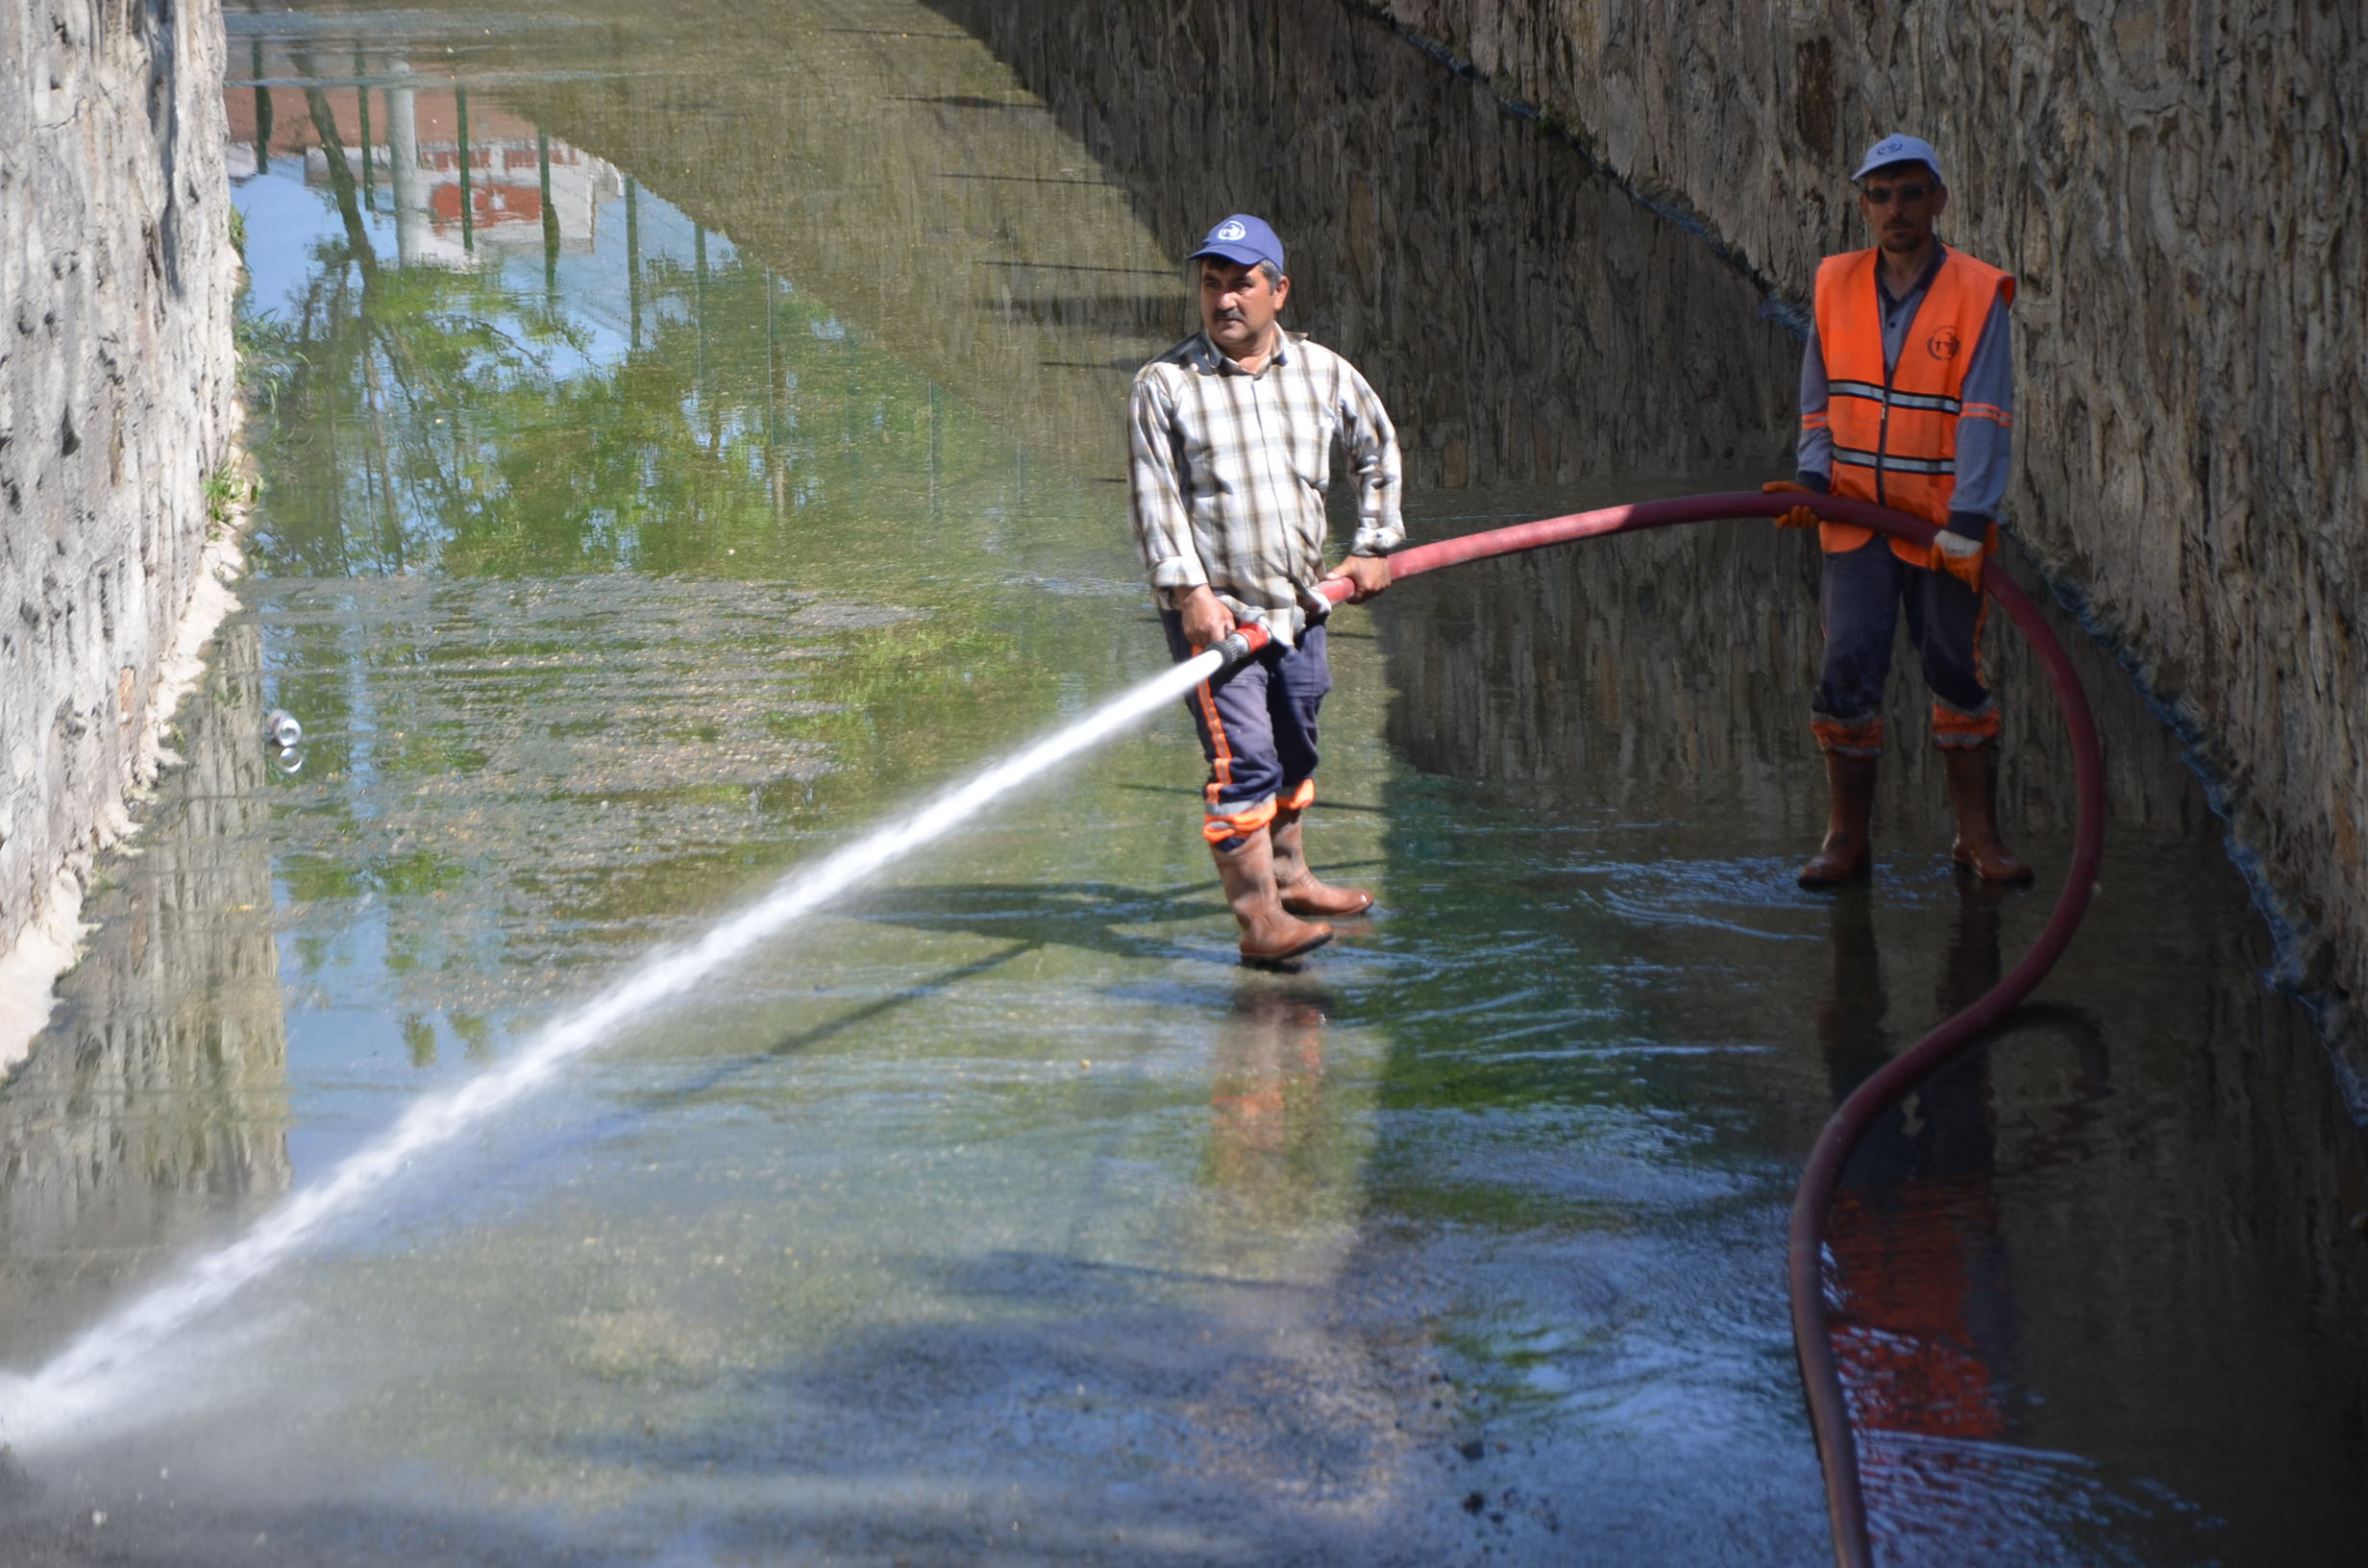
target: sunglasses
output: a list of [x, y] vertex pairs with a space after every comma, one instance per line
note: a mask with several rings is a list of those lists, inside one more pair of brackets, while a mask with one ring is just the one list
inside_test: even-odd
[[1873, 185], [1862, 187], [1862, 194], [1870, 205], [1878, 207], [1887, 205], [1895, 196], [1904, 203], [1913, 203], [1923, 200], [1932, 193], [1932, 186], [1920, 184], [1894, 185]]

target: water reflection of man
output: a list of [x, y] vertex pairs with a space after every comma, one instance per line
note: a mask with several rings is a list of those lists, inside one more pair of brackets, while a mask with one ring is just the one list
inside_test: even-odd
[[1239, 996], [1219, 1036], [1214, 1059], [1212, 1171], [1220, 1186], [1287, 1205], [1315, 1173], [1292, 1168], [1316, 1130], [1310, 1109], [1324, 1081], [1323, 1036], [1329, 1017], [1322, 996], [1252, 990]]
[[[2012, 1325], [1995, 1180], [1995, 1146], [1986, 1049], [1945, 1066], [1872, 1125], [1836, 1193], [1828, 1233], [1841, 1303], [1835, 1316], [1836, 1353], [1859, 1426], [1889, 1433], [1986, 1443], [2009, 1435], [2010, 1404], [2003, 1374], [2012, 1352]], [[1834, 906], [1832, 986], [1817, 1027], [1836, 1100], [1845, 1097], [1890, 1057], [1896, 1043], [1882, 1022], [1887, 1007], [1871, 903], [1848, 896]], [[1934, 998], [1942, 1017], [1959, 1012], [1991, 988], [2000, 976], [2000, 892], [1975, 883], [1960, 889], [1959, 918]], [[1889, 1469], [1870, 1470], [1870, 1484]]]
[[1823, 845], [1798, 877], [1809, 888], [1863, 877], [1872, 864], [1869, 823], [1883, 738], [1882, 700], [1901, 604], [1933, 698], [1932, 723], [1958, 827], [1952, 858], [1987, 882], [2021, 883], [2033, 873], [2005, 847], [1995, 822], [1999, 710], [1982, 674], [1981, 640], [1987, 601], [1979, 588], [2009, 471], [2012, 397], [2010, 312], [2013, 278], [1937, 241], [1933, 227], [1949, 201], [1936, 152], [1918, 137], [1893, 135], [1874, 144], [1856, 172], [1861, 208], [1878, 238], [1875, 248], [1826, 257], [1816, 275], [1813, 329], [1803, 358], [1797, 478], [1763, 488], [1813, 491], [1876, 502], [1935, 522], [1942, 530], [1931, 547], [1880, 539], [1867, 529], [1823, 522], [1805, 504], [1778, 518], [1780, 527], [1819, 526], [1824, 656], [1812, 719], [1830, 782], [1831, 811]]
[[[1352, 603], [1381, 594], [1391, 581], [1385, 554], [1401, 540], [1401, 465], [1393, 424], [1377, 396], [1347, 360], [1278, 324], [1290, 291], [1282, 244], [1263, 220], [1241, 213], [1218, 223], [1193, 257], [1203, 329], [1139, 371], [1130, 399], [1132, 521], [1172, 654], [1180, 661], [1222, 639], [1241, 619], [1263, 618], [1276, 640], [1258, 655], [1195, 689], [1188, 701], [1209, 765], [1202, 827], [1240, 930], [1244, 962], [1275, 965], [1329, 941], [1331, 926], [1302, 917], [1347, 917], [1371, 907], [1369, 893], [1324, 886], [1310, 870], [1302, 841], [1302, 816], [1314, 798], [1319, 708], [1330, 686], [1324, 622], [1331, 605], [1314, 591], [1321, 579], [1347, 578]], [[1347, 556], [1328, 573], [1321, 569], [1327, 531], [1324, 499], [1336, 441], [1355, 475], [1359, 522]]]

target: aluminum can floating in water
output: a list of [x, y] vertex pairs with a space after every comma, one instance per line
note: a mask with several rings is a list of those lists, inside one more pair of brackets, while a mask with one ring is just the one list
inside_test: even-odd
[[303, 738], [302, 727], [297, 720], [284, 709], [274, 709], [265, 717], [266, 734], [271, 743], [284, 750], [298, 746]]

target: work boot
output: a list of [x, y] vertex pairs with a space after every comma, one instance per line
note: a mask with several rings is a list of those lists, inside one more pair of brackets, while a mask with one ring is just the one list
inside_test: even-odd
[[1850, 755], [1831, 750], [1823, 752], [1831, 800], [1829, 823], [1820, 851], [1802, 869], [1797, 881], [1804, 888], [1822, 888], [1867, 876], [1871, 869], [1870, 819], [1878, 772], [1878, 757]]
[[1958, 829], [1951, 852], [1954, 863], [1971, 869], [1985, 882], [2020, 885], [2033, 880], [2033, 869], [2013, 857], [2004, 845], [1996, 824], [1997, 747], [1993, 743], [1972, 747], [1943, 747], [1948, 794]]
[[1323, 923], [1301, 921], [1284, 910], [1274, 879], [1272, 851], [1268, 832], [1262, 830], [1240, 836], [1234, 848], [1210, 845], [1226, 899], [1241, 927], [1240, 953], [1244, 963], [1270, 968], [1330, 941], [1333, 929]]
[[1283, 909], [1291, 915], [1339, 919], [1361, 915], [1375, 902], [1369, 893], [1360, 889], [1335, 889], [1320, 882], [1307, 866], [1302, 847], [1302, 811], [1279, 807], [1269, 828], [1275, 881]]

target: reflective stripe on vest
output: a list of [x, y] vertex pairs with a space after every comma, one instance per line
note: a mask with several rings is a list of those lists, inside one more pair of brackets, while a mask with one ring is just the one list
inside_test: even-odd
[[[1832, 493], [1877, 502], [1945, 526], [1955, 486], [1956, 433], [1964, 375], [1996, 300], [2013, 298], [2014, 279], [1954, 249], [1947, 251], [1905, 335], [1897, 363], [1887, 368], [1878, 277], [1880, 252], [1872, 249], [1827, 257], [1818, 270], [1814, 305], [1817, 335], [1828, 378], [1827, 423], [1834, 436]], [[1870, 529], [1822, 523], [1819, 541], [1828, 551], [1854, 549], [1870, 537]], [[1893, 550], [1904, 559], [1922, 565], [1926, 549], [1894, 539]]]

